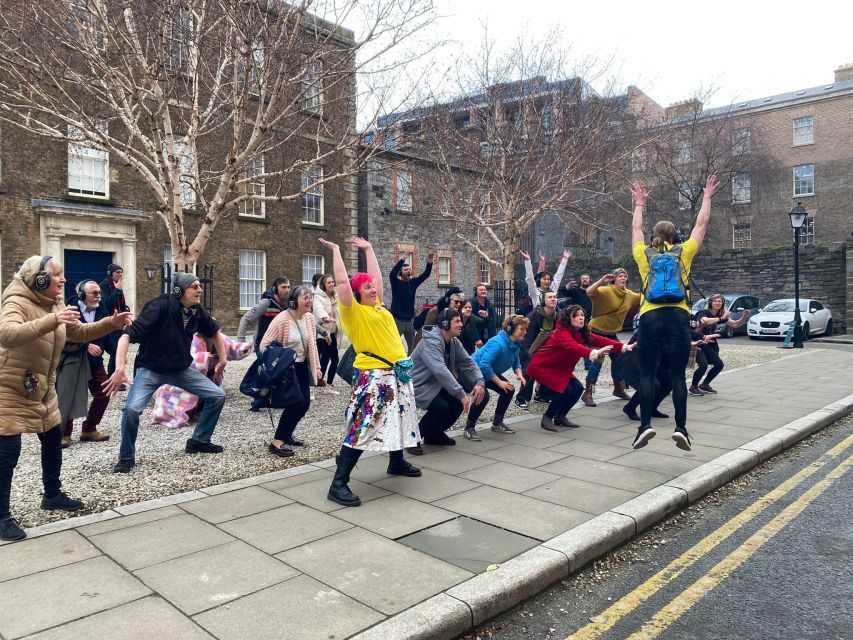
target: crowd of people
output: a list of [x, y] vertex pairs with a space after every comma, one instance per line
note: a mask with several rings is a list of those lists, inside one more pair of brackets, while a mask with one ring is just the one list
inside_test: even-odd
[[[723, 296], [711, 295], [705, 310], [689, 317], [689, 271], [703, 241], [718, 183], [713, 175], [705, 182], [703, 203], [690, 237], [683, 241], [670, 221], [655, 223], [650, 244], [646, 246], [642, 221], [649, 194], [640, 182], [633, 185], [632, 251], [642, 280], [642, 292], [627, 289], [628, 272], [620, 267], [594, 281], [587, 273], [567, 283], [564, 309], [556, 300], [571, 253], [563, 252], [555, 275], [544, 270], [544, 258], [535, 274], [528, 254], [522, 252], [532, 311], [499, 319], [485, 284], [477, 284], [468, 300], [459, 288], [449, 288], [415, 332], [415, 293], [430, 273], [435, 253], [429, 253], [422, 274], [413, 278], [413, 266], [400, 259], [389, 272], [393, 300], [386, 304], [383, 274], [370, 241], [355, 236], [351, 243], [362, 253], [366, 271], [349, 276], [339, 246], [322, 238], [319, 242], [332, 256], [333, 273], [316, 275], [312, 286], [294, 285], [279, 276], [240, 322], [237, 339], [243, 341], [253, 325], [258, 326], [253, 340], [259, 359], [274, 347], [290, 354], [288, 383], [293, 388], [268, 447], [269, 454], [287, 458], [304, 443], [295, 432], [310, 407], [315, 386], [335, 395], [340, 341], [347, 337], [355, 354], [343, 436], [327, 498], [342, 506], [358, 506], [361, 500], [349, 488], [350, 475], [363, 451], [388, 452], [388, 474], [416, 478], [422, 474], [403, 454], [423, 455], [421, 444], [452, 447], [456, 441], [447, 434], [465, 413], [464, 438], [478, 443], [477, 423], [495, 394], [490, 430], [507, 437], [516, 432], [504, 421], [511, 402], [524, 409], [535, 399], [547, 404], [539, 425], [548, 432], [579, 427], [568, 415], [579, 401], [593, 408], [595, 386], [604, 360], [610, 357], [614, 396], [628, 401], [623, 410], [639, 426], [632, 447], [643, 448], [655, 435], [651, 418], [667, 418], [658, 405], [671, 393], [675, 417], [674, 441], [679, 448], [691, 450], [686, 408], [686, 396], [717, 393], [710, 384], [724, 367], [716, 343], [718, 323], [739, 326], [724, 309]], [[224, 449], [211, 440], [226, 398], [220, 383], [228, 360], [222, 328], [201, 303], [202, 285], [193, 273], [175, 273], [169, 291], [148, 302], [133, 318], [122, 293], [122, 268], [112, 264], [103, 283], [84, 279], [66, 305], [62, 298], [65, 280], [62, 264], [50, 256], [34, 256], [25, 261], [3, 294], [0, 315], [0, 504], [0, 540], [16, 540], [26, 536], [10, 512], [10, 491], [24, 433], [37, 433], [41, 443], [45, 509], [80, 510], [84, 505], [61, 491], [62, 448], [72, 445], [73, 419], [84, 416], [80, 441], [103, 442], [111, 436], [97, 429], [111, 396], [124, 386], [129, 388], [121, 419], [119, 456], [113, 472], [130, 473], [136, 465], [136, 443], [140, 416], [159, 387], [172, 384], [199, 397], [200, 417], [183, 450], [189, 454], [218, 454]], [[211, 376], [193, 368], [190, 346], [195, 335], [204, 338], [218, 357]], [[629, 309], [639, 304], [639, 328], [627, 344], [618, 338]], [[126, 370], [130, 343], [139, 344], [132, 381]], [[688, 391], [684, 372], [691, 358], [698, 364]], [[574, 376], [579, 360], [585, 361], [585, 385]]]

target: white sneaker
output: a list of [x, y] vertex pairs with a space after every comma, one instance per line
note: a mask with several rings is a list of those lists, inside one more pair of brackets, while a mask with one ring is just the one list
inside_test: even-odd
[[324, 388], [326, 393], [332, 395], [340, 395], [340, 391], [339, 391], [331, 385], [327, 384], [325, 388]]

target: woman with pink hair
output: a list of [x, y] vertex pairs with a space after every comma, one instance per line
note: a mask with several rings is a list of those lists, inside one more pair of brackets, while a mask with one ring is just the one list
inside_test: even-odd
[[338, 245], [323, 239], [318, 241], [332, 252], [334, 276], [338, 289], [340, 324], [357, 353], [354, 363], [357, 375], [346, 412], [347, 428], [340, 452], [336, 459], [337, 467], [327, 498], [344, 506], [359, 506], [361, 501], [348, 487], [349, 476], [363, 451], [388, 451], [390, 456], [387, 474], [418, 477], [422, 472], [404, 459], [402, 449], [416, 446], [420, 439], [416, 413], [415, 397], [410, 375], [411, 364], [392, 315], [382, 304], [383, 292], [382, 273], [370, 242], [360, 237], [352, 237], [352, 244], [365, 254], [367, 272], [356, 273], [350, 280]]

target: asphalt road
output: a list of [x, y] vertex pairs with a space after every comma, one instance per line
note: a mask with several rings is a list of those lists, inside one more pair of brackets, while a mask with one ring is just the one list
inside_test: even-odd
[[847, 417], [705, 498], [573, 576], [464, 636], [465, 640], [569, 639], [651, 639], [682, 640], [731, 638], [741, 640], [788, 638], [798, 640], [853, 639], [853, 520], [850, 515], [853, 502], [853, 417]]

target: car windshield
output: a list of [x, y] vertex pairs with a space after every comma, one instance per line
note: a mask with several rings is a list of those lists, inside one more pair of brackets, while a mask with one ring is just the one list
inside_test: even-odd
[[[768, 312], [794, 312], [795, 308], [795, 300], [779, 300], [770, 303], [765, 308], [764, 306], [763, 311]], [[800, 312], [807, 311], [808, 305], [807, 301], [800, 300]]]

